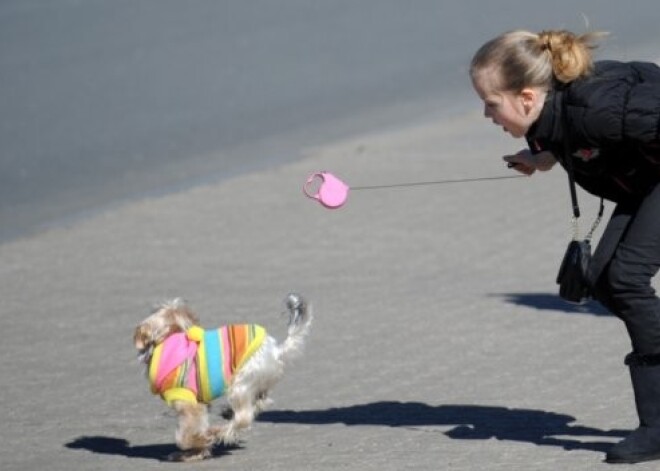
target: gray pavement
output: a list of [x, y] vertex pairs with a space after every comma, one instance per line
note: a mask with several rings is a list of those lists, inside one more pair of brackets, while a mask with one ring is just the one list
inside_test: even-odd
[[[354, 192], [344, 208], [332, 212], [303, 197], [300, 185], [312, 170], [331, 169], [354, 186], [507, 174], [498, 157], [517, 143], [497, 133], [474, 111], [447, 121], [437, 120], [302, 151], [299, 162], [160, 197], [138, 201], [88, 219], [0, 246], [0, 293], [2, 297], [0, 376], [3, 380], [0, 443], [2, 470], [72, 470], [163, 469], [181, 466], [160, 461], [173, 447], [174, 418], [158, 398], [151, 396], [131, 344], [132, 329], [156, 301], [176, 296], [187, 297], [208, 327], [237, 320], [261, 322], [280, 338], [284, 331], [281, 300], [290, 289], [305, 293], [315, 305], [315, 323], [306, 350], [274, 392], [275, 406], [260, 418], [239, 448], [219, 449], [213, 459], [193, 465], [195, 469], [350, 470], [584, 470], [609, 469], [602, 461], [604, 450], [636, 425], [631, 392], [622, 359], [629, 347], [620, 321], [593, 306], [577, 310], [556, 298], [553, 277], [570, 232], [570, 210], [565, 174], [557, 171], [531, 178]], [[596, 211], [595, 200], [583, 197], [585, 219]], [[634, 469], [657, 469], [657, 464], [645, 464]]]

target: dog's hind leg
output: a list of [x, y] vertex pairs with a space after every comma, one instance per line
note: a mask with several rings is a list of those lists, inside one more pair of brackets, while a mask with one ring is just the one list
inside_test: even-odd
[[257, 415], [263, 411], [273, 403], [272, 399], [268, 395], [268, 391], [263, 391], [258, 394], [255, 399], [255, 415]]
[[231, 420], [227, 423], [220, 439], [226, 444], [232, 444], [237, 442], [241, 431], [249, 428], [252, 424], [255, 418], [256, 412], [253, 394], [245, 388], [237, 387], [234, 385], [231, 389], [228, 395], [227, 400], [231, 408], [232, 412]]

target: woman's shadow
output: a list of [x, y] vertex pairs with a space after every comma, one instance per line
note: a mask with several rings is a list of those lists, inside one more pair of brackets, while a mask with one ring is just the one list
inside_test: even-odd
[[[447, 405], [431, 406], [425, 403], [388, 401], [319, 410], [294, 411], [288, 410], [263, 412], [257, 419], [262, 422], [322, 425], [341, 423], [349, 426], [374, 425], [414, 429], [422, 427], [450, 427], [449, 431], [438, 431], [453, 439], [478, 440], [496, 439], [531, 443], [541, 446], [556, 446], [568, 450], [584, 450], [604, 452], [612, 445], [612, 440], [599, 440], [599, 438], [617, 439], [629, 433], [623, 430], [601, 430], [596, 428], [572, 424], [576, 419], [569, 415], [530, 409], [511, 409], [504, 407], [469, 405]], [[131, 445], [126, 439], [106, 436], [82, 436], [64, 445], [70, 449], [83, 449], [94, 453], [165, 461], [170, 453], [177, 451], [175, 444]], [[227, 447], [217, 446], [212, 453], [216, 457], [229, 453], [240, 446]]]
[[319, 425], [342, 423], [349, 426], [374, 425], [409, 428], [443, 426], [453, 427], [443, 434], [453, 439], [476, 440], [496, 439], [531, 443], [546, 446], [556, 446], [568, 450], [585, 450], [605, 452], [614, 442], [601, 440], [597, 438], [620, 438], [627, 435], [628, 431], [618, 430], [605, 431], [596, 428], [572, 424], [576, 419], [569, 415], [530, 409], [511, 409], [502, 407], [471, 405], [448, 405], [432, 406], [417, 402], [376, 402], [372, 403], [320, 410], [294, 411], [276, 411], [264, 412], [258, 417], [259, 421], [279, 423], [297, 423]]
[[503, 294], [491, 294], [490, 296], [502, 298], [506, 302], [517, 305], [529, 307], [541, 311], [556, 311], [571, 314], [591, 315], [599, 317], [615, 317], [606, 308], [596, 301], [591, 300], [582, 305], [570, 303], [564, 300], [554, 293], [507, 293]]

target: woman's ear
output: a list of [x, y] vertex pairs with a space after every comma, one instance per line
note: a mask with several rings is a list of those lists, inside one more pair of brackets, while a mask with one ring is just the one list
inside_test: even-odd
[[520, 93], [520, 95], [524, 109], [528, 113], [533, 109], [534, 109], [537, 102], [537, 94], [535, 90], [531, 88], [524, 88]]
[[520, 93], [521, 102], [524, 110], [527, 115], [531, 114], [536, 115], [542, 109], [545, 98], [545, 92], [537, 88], [533, 88], [524, 88]]

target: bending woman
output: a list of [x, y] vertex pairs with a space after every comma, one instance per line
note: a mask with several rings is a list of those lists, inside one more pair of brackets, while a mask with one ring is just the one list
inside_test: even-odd
[[485, 116], [516, 138], [526, 137], [528, 149], [503, 158], [516, 170], [527, 175], [551, 169], [557, 162], [564, 168], [571, 161], [576, 183], [588, 192], [616, 203], [615, 209], [594, 253], [591, 272], [594, 297], [624, 322], [632, 344], [632, 351], [624, 360], [630, 371], [640, 426], [607, 453], [606, 461], [613, 463], [630, 463], [660, 459], [660, 302], [650, 282], [660, 268], [660, 118], [660, 69], [656, 64], [642, 62], [592, 61], [592, 51], [601, 33], [577, 35], [567, 31], [546, 31], [538, 33], [515, 31], [498, 36], [482, 46], [473, 58], [470, 73], [474, 88], [485, 105]]

